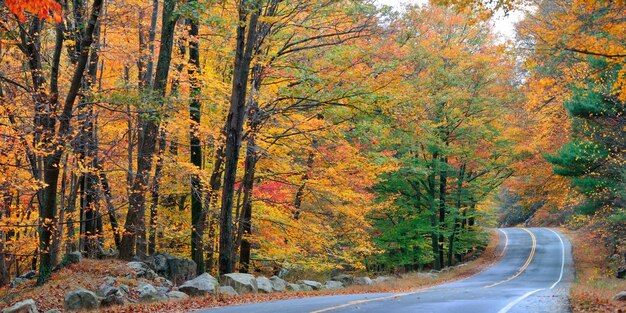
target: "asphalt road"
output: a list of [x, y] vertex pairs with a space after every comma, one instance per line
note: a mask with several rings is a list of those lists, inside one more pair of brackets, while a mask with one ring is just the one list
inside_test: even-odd
[[344, 312], [418, 312], [505, 313], [548, 312], [552, 313], [569, 312], [568, 295], [568, 283], [573, 278], [571, 247], [565, 236], [546, 228], [507, 228], [499, 230], [501, 240], [499, 248], [503, 256], [499, 262], [481, 273], [460, 281], [440, 285], [427, 289], [413, 292], [343, 295], [284, 300], [209, 309], [200, 311], [210, 313], [257, 313]]

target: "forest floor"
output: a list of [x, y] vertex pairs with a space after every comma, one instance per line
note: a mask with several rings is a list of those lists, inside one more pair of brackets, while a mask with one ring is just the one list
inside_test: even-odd
[[[130, 303], [123, 306], [114, 306], [100, 309], [101, 312], [188, 312], [197, 309], [229, 305], [285, 299], [311, 297], [324, 295], [393, 292], [409, 291], [427, 288], [432, 286], [473, 276], [487, 268], [499, 259], [496, 249], [498, 242], [498, 235], [493, 231], [490, 242], [479, 258], [461, 265], [449, 268], [435, 275], [425, 275], [418, 273], [409, 273], [401, 275], [398, 279], [367, 286], [350, 286], [344, 289], [297, 292], [279, 292], [267, 294], [248, 294], [236, 296], [229, 296], [220, 294], [161, 302], [145, 303]], [[63, 298], [66, 293], [81, 287], [90, 290], [96, 290], [107, 276], [116, 277], [118, 281], [132, 287], [138, 286], [142, 279], [125, 278], [129, 271], [126, 262], [115, 260], [94, 260], [86, 259], [77, 264], [73, 264], [54, 273], [50, 281], [43, 286], [36, 287], [33, 280], [21, 284], [15, 288], [0, 288], [0, 307], [7, 307], [19, 301], [31, 298], [35, 301], [40, 312], [52, 309], [63, 311]]]
[[626, 280], [616, 278], [614, 273], [611, 270], [606, 256], [610, 254], [600, 239], [590, 235], [591, 231], [584, 229], [573, 231], [574, 230], [561, 229], [561, 231], [569, 237], [573, 248], [573, 254], [575, 270], [576, 271], [575, 278], [570, 290], [572, 312], [626, 312], [626, 304], [622, 302], [613, 301], [612, 298], [621, 291], [626, 291]]

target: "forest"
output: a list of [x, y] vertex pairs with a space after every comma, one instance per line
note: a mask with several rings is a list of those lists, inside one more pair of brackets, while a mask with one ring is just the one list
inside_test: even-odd
[[[438, 270], [464, 262], [486, 246], [490, 236], [486, 227], [524, 225], [582, 227], [601, 239], [615, 268], [626, 265], [626, 67], [626, 3], [622, 0], [436, 0], [397, 11], [371, 0], [4, 0], [0, 6], [0, 286], [29, 270], [36, 270], [38, 284], [44, 284], [74, 251], [92, 259], [137, 260], [161, 251], [194, 260], [197, 273], [276, 272], [284, 268], [294, 271], [403, 272], [425, 269]], [[492, 16], [525, 9], [514, 38], [506, 38], [494, 31]]]

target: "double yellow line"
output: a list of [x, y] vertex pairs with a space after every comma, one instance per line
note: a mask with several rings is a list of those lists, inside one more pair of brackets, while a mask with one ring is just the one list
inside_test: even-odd
[[530, 264], [534, 256], [536, 248], [536, 238], [534, 234], [526, 228], [521, 228], [525, 231], [530, 235], [532, 242], [531, 252], [530, 252], [529, 256], [524, 264], [518, 271], [516, 274], [505, 280], [483, 287], [485, 288], [490, 288], [507, 282], [512, 280], [516, 278], [524, 272]]

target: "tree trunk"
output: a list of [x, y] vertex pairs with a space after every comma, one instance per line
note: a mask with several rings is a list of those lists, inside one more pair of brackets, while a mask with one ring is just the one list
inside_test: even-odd
[[[436, 192], [435, 181], [435, 176], [434, 169], [431, 169], [432, 173], [428, 177], [428, 187], [429, 199], [431, 214], [431, 227], [432, 229], [431, 236], [433, 255], [434, 260], [433, 262], [433, 266], [435, 270], [439, 270], [442, 268], [439, 259], [439, 255], [438, 234], [440, 231], [439, 226], [437, 220], [437, 213], [435, 203]], [[435, 154], [432, 159], [435, 160], [437, 156]]]
[[[241, 143], [244, 119], [246, 112], [246, 98], [249, 72], [257, 31], [257, 26], [261, 1], [257, 0], [249, 3], [241, 1], [239, 5], [239, 23], [237, 29], [237, 41], [235, 53], [234, 73], [229, 112], [225, 128], [226, 143], [225, 148], [225, 160], [224, 179], [222, 193], [219, 263], [221, 274], [233, 273], [233, 252], [234, 240], [232, 211], [237, 168]], [[246, 26], [249, 15], [250, 19], [246, 38]]]
[[446, 213], [446, 206], [447, 184], [447, 166], [448, 162], [447, 158], [443, 157], [440, 159], [442, 167], [440, 171], [439, 198], [439, 228], [440, 228], [438, 241], [439, 247], [438, 247], [440, 267], [443, 268], [444, 266], [444, 233]]
[[[187, 19], [190, 40], [189, 45], [188, 74], [190, 78], [191, 88], [191, 98], [189, 106], [189, 113], [192, 122], [190, 128], [190, 162], [200, 171], [202, 167], [202, 148], [199, 128], [201, 121], [201, 104], [200, 100], [202, 84], [200, 80], [201, 70], [200, 64], [198, 34], [199, 36], [199, 21], [198, 17], [201, 12], [192, 12], [192, 17]], [[202, 185], [199, 177], [196, 173], [191, 176], [191, 220], [192, 224], [191, 239], [191, 253], [192, 259], [197, 265], [197, 274], [205, 273], [204, 248], [204, 235], [207, 213], [202, 204]], [[191, 0], [189, 4], [197, 4], [197, 0]]]
[[448, 256], [448, 266], [452, 266], [455, 239], [458, 229], [460, 225], [460, 220], [458, 215], [461, 210], [462, 191], [465, 173], [466, 165], [467, 164], [463, 163], [460, 168], [459, 173], [457, 184], [456, 203], [456, 210], [454, 213], [454, 219], [453, 228], [451, 232], [449, 240], [448, 253], [447, 258]]
[[[157, 134], [159, 127], [159, 109], [141, 115], [140, 124], [140, 133], [138, 142], [137, 171], [134, 178], [129, 199], [129, 209], [126, 220], [124, 233], [120, 247], [120, 258], [129, 260], [136, 254], [141, 257], [145, 257], [146, 251], [145, 208], [146, 193], [150, 174], [152, 167], [152, 161], [156, 145]], [[176, 21], [174, 11], [177, 0], [164, 0], [161, 36], [161, 41], [154, 82], [152, 89], [158, 95], [159, 107], [162, 107], [163, 99], [165, 95], [173, 44], [173, 38]]]
[[121, 236], [119, 230], [119, 224], [117, 218], [117, 214], [114, 206], [112, 200], [112, 196], [111, 189], [105, 172], [100, 169], [99, 177], [103, 192], [106, 204], [110, 222], [112, 229], [115, 245], [118, 250], [120, 248]]

